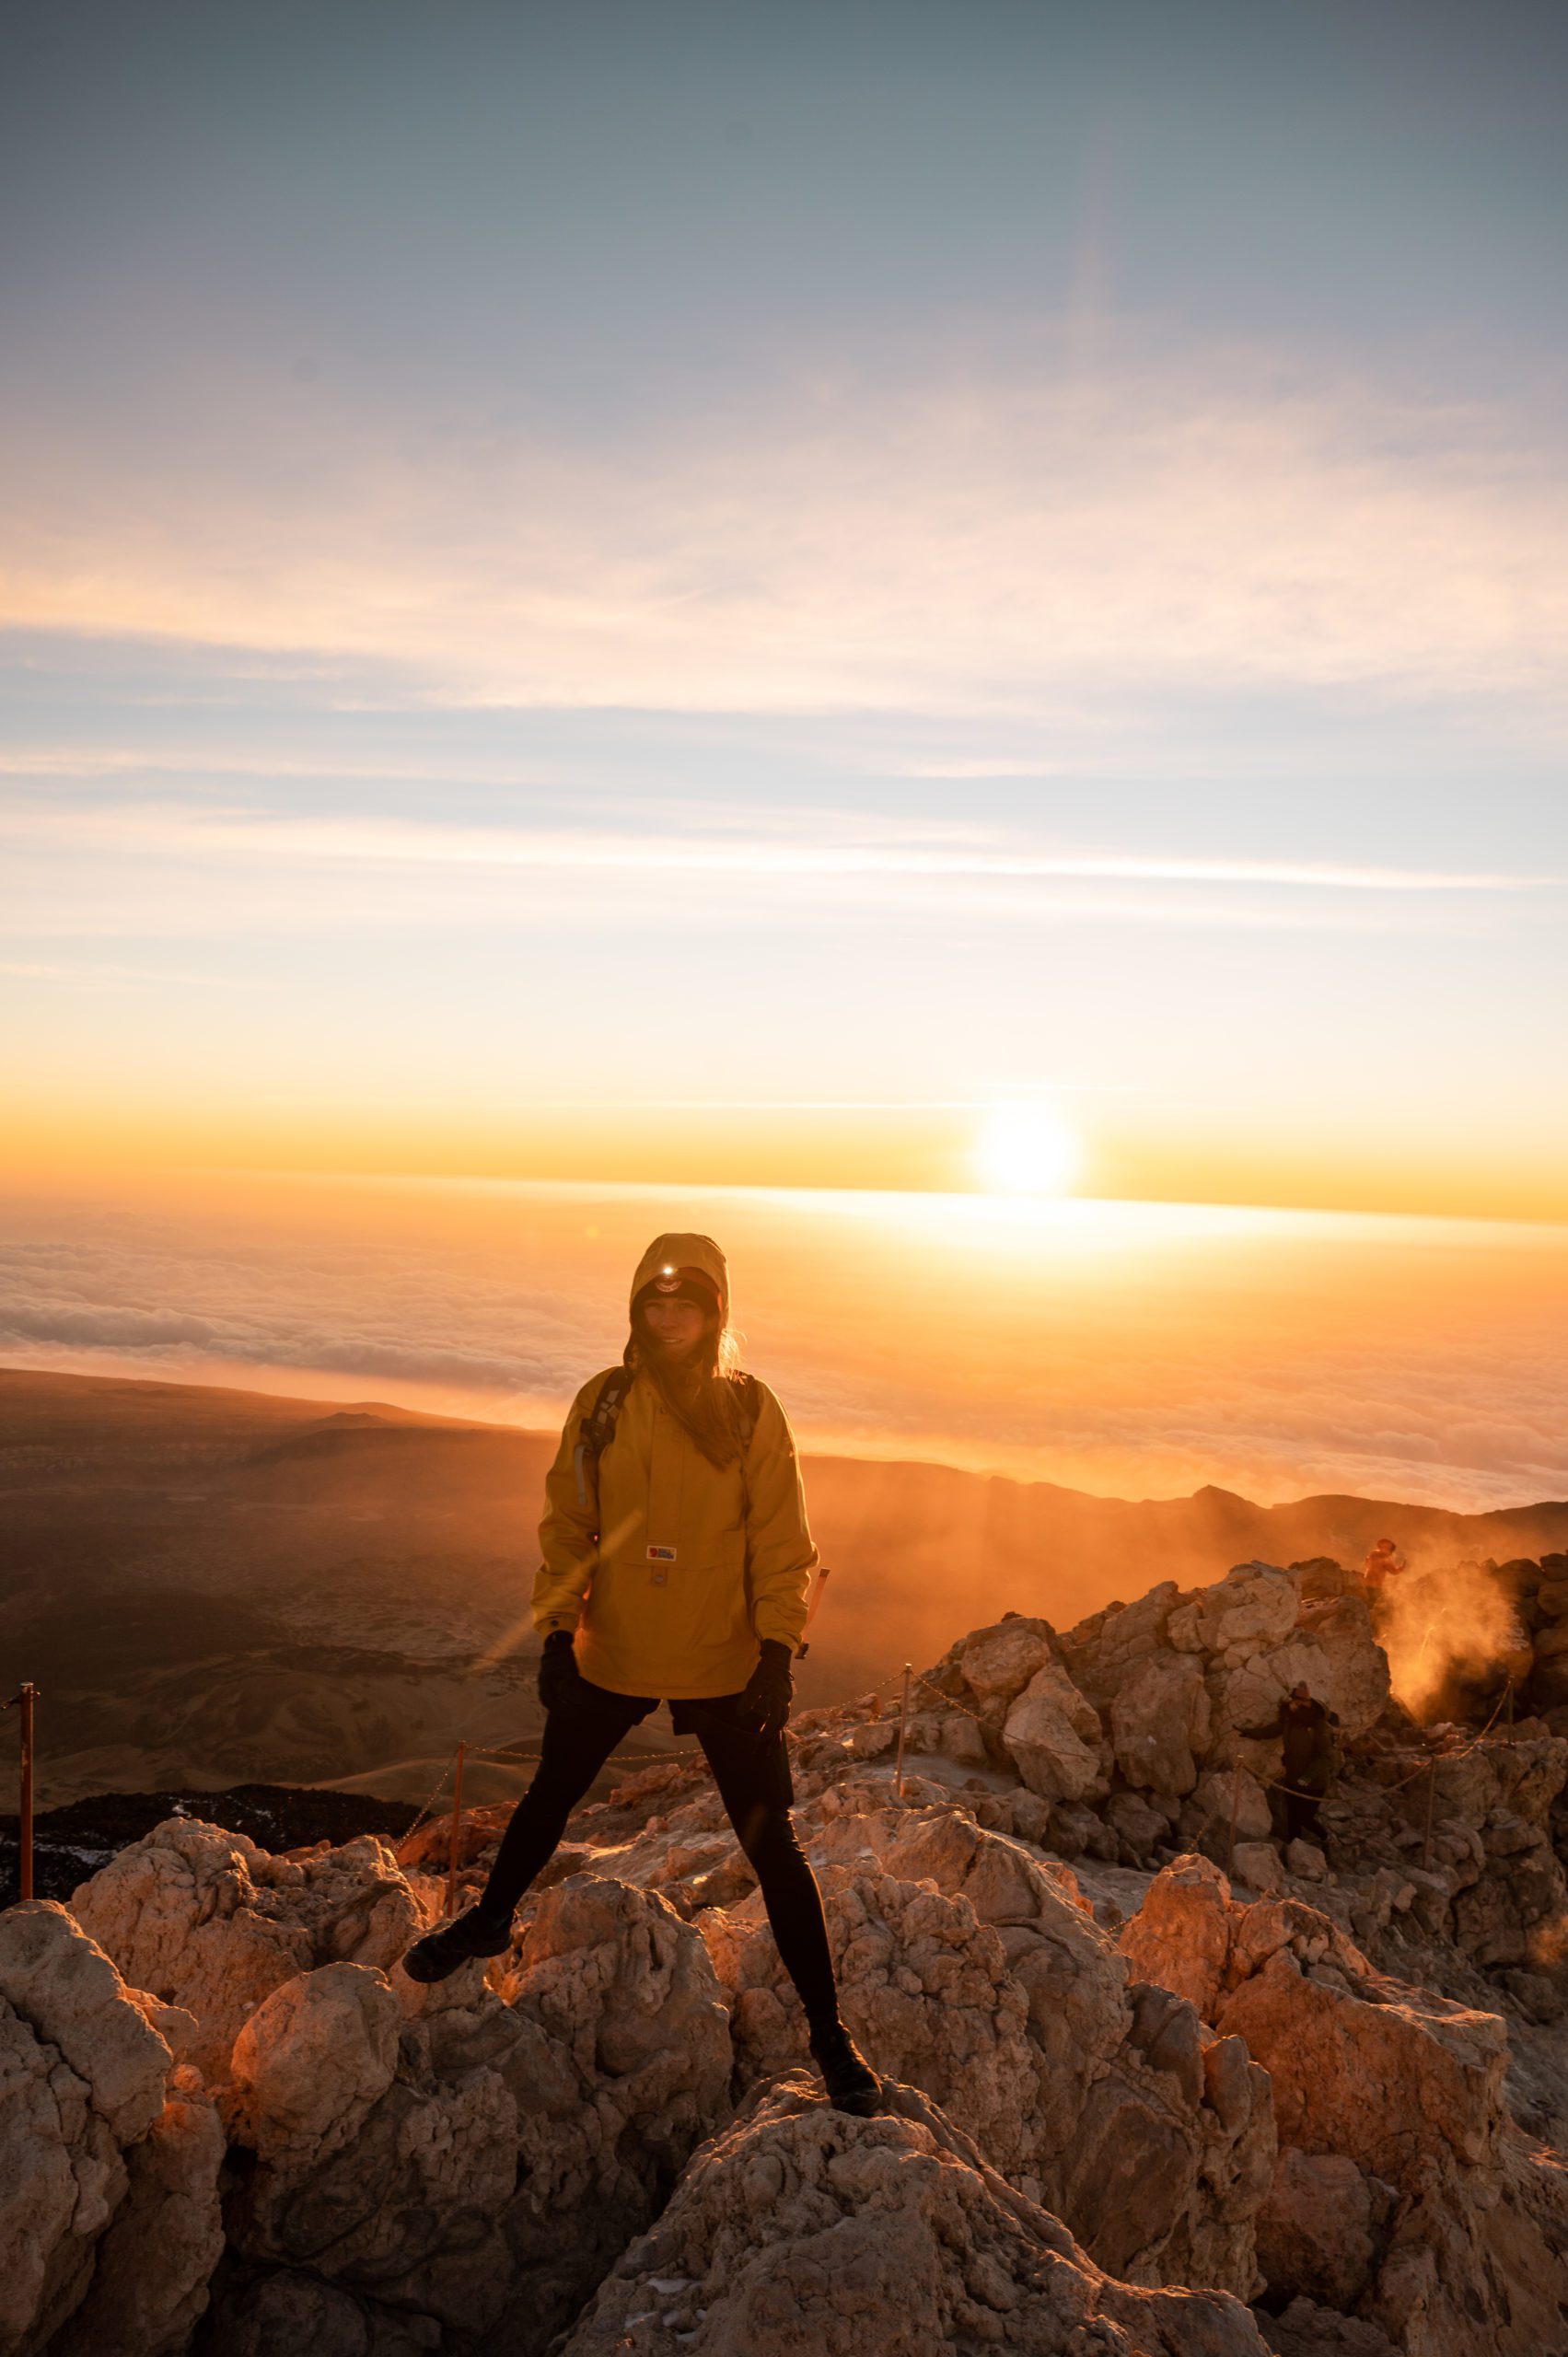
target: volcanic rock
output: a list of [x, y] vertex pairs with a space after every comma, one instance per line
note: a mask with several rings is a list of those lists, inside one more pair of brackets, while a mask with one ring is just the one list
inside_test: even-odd
[[192, 2079], [170, 2090], [175, 2062], [168, 2042], [107, 1957], [56, 1903], [29, 1902], [0, 1913], [0, 2352], [32, 2352], [52, 2340], [62, 2352], [101, 2349], [114, 2357], [159, 2357], [182, 2347], [205, 2303], [207, 2279], [221, 2249], [215, 2188], [224, 2142], [215, 2114]]
[[73, 1895], [72, 1909], [83, 1929], [112, 1958], [127, 1980], [191, 2013], [197, 2024], [187, 2055], [215, 2085], [226, 2078], [233, 2040], [258, 2004], [282, 1983], [320, 1963], [342, 1959], [387, 1968], [424, 1927], [421, 1909], [386, 1843], [369, 1835], [299, 1861], [272, 1857], [252, 1841], [198, 1820], [174, 1817], [123, 1852]]
[[1265, 2346], [1248, 2310], [1222, 2293], [1136, 2292], [1103, 2275], [1054, 2219], [1013, 2189], [930, 2100], [900, 2089], [889, 2116], [859, 2122], [828, 2109], [798, 2082], [784, 2081], [699, 2155], [658, 2223], [626, 2252], [564, 2345], [563, 2357], [593, 2357], [634, 2347], [648, 2356], [865, 2357], [871, 2349], [913, 2357], [1003, 2345], [1044, 2357], [1261, 2357]]

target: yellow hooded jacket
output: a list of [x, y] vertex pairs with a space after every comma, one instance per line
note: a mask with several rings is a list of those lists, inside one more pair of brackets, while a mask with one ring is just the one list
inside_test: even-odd
[[[819, 1558], [810, 1537], [793, 1435], [780, 1403], [765, 1385], [756, 1384], [757, 1419], [744, 1461], [721, 1469], [709, 1462], [645, 1376], [635, 1376], [623, 1400], [585, 1504], [573, 1456], [610, 1368], [586, 1383], [573, 1402], [546, 1485], [547, 1509], [540, 1532], [543, 1560], [533, 1587], [533, 1620], [541, 1637], [560, 1629], [574, 1631], [578, 1666], [588, 1681], [614, 1692], [682, 1700], [735, 1693], [747, 1685], [764, 1637], [796, 1646], [805, 1627], [807, 1589]], [[712, 1277], [727, 1308], [727, 1270], [722, 1251], [708, 1237], [678, 1234], [658, 1237], [644, 1257], [632, 1283], [632, 1299], [663, 1265], [701, 1267]]]

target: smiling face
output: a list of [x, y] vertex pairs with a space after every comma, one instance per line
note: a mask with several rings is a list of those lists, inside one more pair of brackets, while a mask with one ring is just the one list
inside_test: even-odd
[[679, 1358], [690, 1354], [701, 1341], [706, 1321], [703, 1309], [688, 1300], [654, 1295], [643, 1304], [643, 1315], [649, 1334], [665, 1357]]

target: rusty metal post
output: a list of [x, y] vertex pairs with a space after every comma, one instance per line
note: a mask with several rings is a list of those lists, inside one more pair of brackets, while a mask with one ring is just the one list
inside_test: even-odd
[[901, 1799], [903, 1792], [905, 1747], [910, 1706], [912, 1666], [906, 1662], [903, 1672], [902, 1689], [896, 1769], [896, 1796]]
[[1228, 1879], [1233, 1872], [1239, 1805], [1241, 1767], [1238, 1760], [1233, 1768], [1233, 1783], [1227, 1844], [1225, 1871]]
[[446, 1909], [446, 1914], [450, 1917], [455, 1911], [461, 1825], [463, 1772], [466, 1744], [460, 1740], [457, 1747]]
[[1434, 1759], [1429, 1771], [1429, 1785], [1422, 1862], [1423, 1871], [1429, 1871], [1434, 1823], [1437, 1761]]
[[30, 1681], [23, 1683], [18, 1697], [20, 1711], [19, 1872], [20, 1898], [25, 1902], [34, 1897], [33, 1819], [34, 1803], [34, 1706], [38, 1689]]

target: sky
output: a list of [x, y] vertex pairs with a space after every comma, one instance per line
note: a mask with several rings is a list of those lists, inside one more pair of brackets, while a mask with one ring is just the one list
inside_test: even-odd
[[981, 1149], [1000, 1107], [1054, 1121], [1083, 1195], [1539, 1222], [1568, 1218], [1565, 428], [1568, 15], [1548, 6], [1138, 5], [604, 6], [23, 6], [0, 97], [0, 1178], [19, 1187], [172, 1167], [948, 1192], [994, 1182]]

